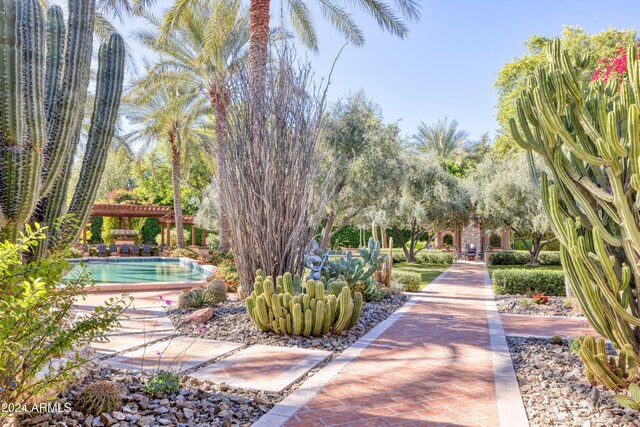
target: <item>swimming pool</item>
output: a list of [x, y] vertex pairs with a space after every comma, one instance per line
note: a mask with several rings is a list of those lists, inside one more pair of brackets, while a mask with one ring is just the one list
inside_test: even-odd
[[96, 284], [132, 284], [143, 283], [147, 284], [154, 283], [183, 283], [202, 282], [212, 273], [196, 263], [177, 258], [114, 259], [107, 259], [91, 258], [82, 260], [83, 265], [79, 264], [78, 260], [71, 261], [77, 265], [63, 278], [68, 280], [74, 278], [85, 268], [90, 272]]

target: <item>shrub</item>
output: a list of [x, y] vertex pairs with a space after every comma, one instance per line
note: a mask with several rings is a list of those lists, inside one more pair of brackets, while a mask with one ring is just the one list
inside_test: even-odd
[[177, 373], [166, 370], [160, 369], [145, 382], [145, 390], [151, 395], [164, 394], [169, 395], [177, 393], [180, 389], [180, 380]]
[[539, 294], [539, 293], [532, 296], [532, 302], [536, 304], [546, 304], [548, 301], [548, 297], [543, 294]]
[[453, 252], [445, 252], [430, 250], [425, 250], [416, 254], [416, 262], [422, 264], [435, 264], [448, 265], [453, 263]]
[[[406, 262], [406, 257], [403, 250], [400, 248], [394, 248], [393, 251], [393, 262], [396, 263]], [[389, 253], [389, 249], [382, 249], [381, 248], [380, 253], [384, 255], [388, 255]]]
[[421, 277], [419, 274], [415, 273], [399, 271], [393, 271], [393, 280], [403, 284], [402, 290], [409, 292], [414, 292], [419, 291], [422, 287]]
[[228, 292], [237, 292], [238, 288], [240, 284], [239, 276], [237, 271], [235, 262], [226, 262], [219, 265], [214, 273], [211, 277], [214, 279], [218, 279], [223, 281], [226, 284]]
[[376, 280], [371, 279], [365, 282], [365, 287], [363, 291], [363, 295], [366, 302], [374, 302], [381, 301], [385, 298], [387, 294], [383, 286], [379, 284]]
[[556, 345], [563, 345], [564, 342], [563, 341], [562, 337], [556, 335], [550, 338], [550, 343]]
[[199, 253], [191, 249], [187, 248], [176, 248], [169, 251], [168, 250], [167, 256], [172, 257], [184, 257], [197, 260], [198, 258], [199, 260], [200, 255]]
[[208, 254], [205, 258], [205, 263], [212, 265], [218, 265], [230, 262], [234, 262], [234, 258], [231, 251], [220, 251], [216, 249], [211, 249]]
[[106, 412], [113, 412], [117, 410], [121, 407], [123, 394], [119, 384], [109, 381], [98, 381], [85, 386], [76, 399], [76, 408], [80, 411], [87, 415], [99, 415]]
[[488, 265], [523, 265], [527, 264], [530, 260], [530, 254], [525, 251], [498, 251], [496, 252], [492, 252], [488, 260]]
[[[491, 254], [488, 260], [488, 265], [524, 265], [529, 263], [531, 258], [529, 252], [525, 251], [499, 251], [491, 253]], [[556, 266], [561, 265], [559, 252], [555, 251], [540, 251], [538, 258], [539, 265]]]
[[[28, 252], [37, 252], [38, 243], [45, 238], [44, 232], [36, 225], [34, 232], [29, 226], [16, 243], [0, 242], [0, 366], [0, 402], [24, 402], [65, 385], [76, 378], [87, 361], [84, 350], [90, 342], [103, 335], [117, 323], [117, 318], [126, 306], [122, 298], [108, 298], [103, 306], [95, 307], [94, 312], [74, 318], [74, 305], [86, 298], [86, 287], [93, 283], [86, 271], [81, 271], [66, 280], [64, 286], [60, 286], [63, 276], [70, 268], [70, 264], [55, 255], [50, 258], [23, 262], [23, 255]], [[0, 411], [0, 425], [6, 414]]]
[[496, 294], [518, 294], [541, 293], [548, 295], [565, 296], [564, 274], [562, 271], [538, 269], [523, 269], [515, 268], [511, 269], [497, 270], [492, 273], [492, 283], [493, 289]]

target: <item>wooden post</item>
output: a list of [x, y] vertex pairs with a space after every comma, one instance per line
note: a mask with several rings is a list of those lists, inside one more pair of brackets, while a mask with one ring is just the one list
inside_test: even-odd
[[195, 246], [196, 244], [196, 229], [195, 225], [192, 225], [191, 229], [192, 239], [192, 246]]
[[165, 226], [164, 224], [160, 224], [161, 230], [161, 245], [164, 245], [165, 243]]
[[171, 244], [171, 233], [170, 235], [171, 227], [171, 222], [168, 222], [167, 224], [166, 231], [167, 235], [166, 236], [166, 242], [167, 246], [170, 246]]
[[83, 244], [87, 245], [87, 228], [86, 224], [83, 228], [82, 237]]
[[201, 242], [202, 246], [206, 246], [206, 229], [202, 228], [201, 231], [201, 237], [202, 235]]

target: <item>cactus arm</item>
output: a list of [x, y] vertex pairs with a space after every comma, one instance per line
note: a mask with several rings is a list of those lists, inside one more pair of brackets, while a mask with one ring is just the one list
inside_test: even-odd
[[36, 0], [17, 1], [13, 0], [5, 0], [0, 3], [0, 43], [2, 47], [3, 60], [0, 69], [0, 188], [4, 189], [0, 197], [0, 227], [11, 227], [14, 231], [10, 234], [15, 234], [17, 225], [26, 222], [37, 202], [43, 147], [44, 113], [41, 107], [44, 88], [44, 78], [42, 71], [44, 64], [44, 20], [40, 6]]
[[43, 167], [41, 195], [45, 196], [50, 192], [63, 169], [64, 164], [69, 161], [76, 147], [79, 131], [84, 113], [84, 107], [90, 74], [90, 66], [92, 51], [95, 10], [95, 0], [69, 0], [69, 8], [68, 29], [65, 42], [65, 55], [60, 83], [51, 112], [50, 120], [47, 124], [47, 142]]
[[64, 49], [65, 25], [62, 9], [58, 6], [53, 6], [49, 8], [47, 15], [47, 56], [46, 67], [45, 88], [46, 94], [44, 107], [47, 122], [50, 122], [55, 98], [59, 88], [60, 77], [62, 66], [62, 61]]
[[[102, 45], [99, 52], [99, 65], [97, 77], [95, 102], [88, 137], [87, 144], [79, 179], [68, 212], [73, 215], [81, 224], [85, 223], [90, 215], [90, 211], [97, 194], [101, 177], [105, 167], [109, 147], [113, 139], [124, 79], [124, 63], [125, 51], [124, 42], [121, 36], [117, 34], [112, 34], [108, 42]], [[81, 231], [80, 227], [65, 228], [64, 234], [67, 242], [74, 242], [78, 237]]]

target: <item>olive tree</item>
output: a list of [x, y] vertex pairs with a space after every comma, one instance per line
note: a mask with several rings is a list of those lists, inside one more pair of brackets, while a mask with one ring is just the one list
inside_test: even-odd
[[[445, 171], [436, 159], [418, 153], [404, 152], [403, 156], [404, 162], [404, 178], [394, 190], [395, 195], [386, 199], [381, 206], [397, 241], [403, 250], [408, 262], [415, 262], [416, 255], [427, 247], [417, 248], [416, 244], [421, 238], [433, 236], [467, 221], [471, 205], [466, 191], [459, 179]], [[410, 233], [408, 242], [403, 236], [401, 229], [408, 229]]]
[[492, 156], [487, 156], [465, 180], [471, 199], [475, 206], [477, 214], [483, 218], [486, 227], [497, 229], [506, 227], [513, 231], [516, 239], [521, 240], [531, 255], [529, 265], [538, 265], [537, 258], [542, 248], [556, 238], [551, 234], [550, 223], [543, 207], [539, 189], [534, 185], [526, 154], [521, 153], [516, 157], [506, 157], [498, 159]]

